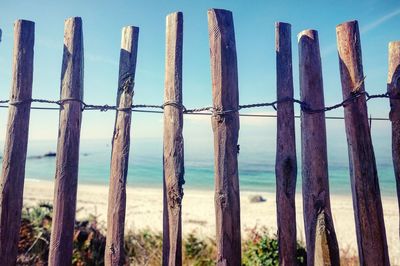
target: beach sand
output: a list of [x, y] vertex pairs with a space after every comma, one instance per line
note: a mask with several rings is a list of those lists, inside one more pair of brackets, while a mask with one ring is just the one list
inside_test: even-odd
[[[127, 187], [127, 196], [126, 230], [137, 230], [147, 228], [157, 231], [162, 231], [162, 189], [152, 188], [141, 188]], [[200, 235], [211, 237], [215, 236], [214, 195], [213, 191], [201, 190], [193, 190], [185, 189], [182, 214], [184, 235], [194, 231]], [[241, 195], [241, 219], [242, 235], [246, 235], [246, 230], [256, 227], [266, 226], [270, 231], [274, 235], [277, 229], [276, 214], [276, 202], [274, 193], [267, 193], [249, 192], [243, 191]], [[357, 249], [353, 210], [351, 196], [337, 195], [331, 195], [331, 202], [334, 224], [340, 249], [350, 251], [357, 255]], [[78, 184], [77, 218], [87, 218], [89, 214], [96, 215], [101, 225], [106, 226], [108, 187], [103, 185]], [[392, 265], [400, 265], [399, 217], [397, 199], [393, 197], [382, 198], [389, 251]], [[43, 201], [52, 202], [54, 182], [26, 180], [24, 192], [24, 206], [31, 206]], [[297, 193], [296, 200], [297, 238], [304, 243], [305, 241], [302, 208], [301, 194]], [[267, 201], [252, 204], [249, 199], [251, 195], [262, 195]]]

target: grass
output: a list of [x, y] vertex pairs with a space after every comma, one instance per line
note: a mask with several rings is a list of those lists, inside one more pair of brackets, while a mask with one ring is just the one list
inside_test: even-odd
[[[47, 265], [48, 250], [50, 241], [52, 206], [46, 202], [34, 207], [24, 207], [22, 214], [17, 263], [19, 265]], [[104, 234], [105, 228], [99, 226], [95, 216], [91, 216], [82, 221], [76, 221], [75, 225], [73, 259], [73, 265], [79, 266], [84, 265], [104, 265], [104, 253], [106, 240]], [[162, 257], [162, 233], [145, 229], [136, 232], [128, 231], [125, 236], [125, 252], [128, 265], [161, 265]], [[242, 244], [242, 265], [278, 265], [278, 244], [276, 236], [270, 234], [266, 228], [254, 228], [247, 231]], [[184, 237], [182, 250], [183, 254], [183, 265], [204, 266], [215, 265], [215, 260], [217, 253], [215, 239], [200, 237], [193, 232]], [[358, 265], [358, 259], [352, 255], [349, 250], [342, 252], [341, 265]], [[303, 244], [298, 242], [297, 265], [306, 265], [306, 252]]]

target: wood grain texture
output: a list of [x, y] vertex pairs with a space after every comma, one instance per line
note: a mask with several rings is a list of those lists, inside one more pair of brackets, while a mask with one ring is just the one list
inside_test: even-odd
[[[391, 108], [389, 116], [391, 121], [392, 127], [392, 154], [396, 183], [399, 211], [400, 213], [400, 99], [390, 99], [390, 108]], [[391, 97], [400, 97], [400, 40], [395, 42], [390, 42], [389, 44], [388, 61], [389, 65], [388, 69], [387, 90]], [[400, 229], [400, 223], [398, 228]]]
[[112, 148], [109, 192], [108, 201], [107, 229], [105, 258], [105, 265], [125, 265], [124, 242], [124, 231], [126, 207], [126, 182], [128, 169], [130, 140], [131, 118], [131, 109], [134, 92], [134, 81], [136, 68], [139, 28], [129, 26], [122, 29], [122, 35], [120, 55], [119, 80], [116, 104], [119, 108], [116, 113], [114, 132], [112, 142]]
[[[10, 95], [10, 102], [4, 149], [1, 180], [0, 211], [0, 251], [1, 265], [15, 265], [17, 253], [17, 246], [19, 239], [19, 231], [23, 198], [23, 193], [25, 173], [25, 167], [28, 138], [30, 111], [32, 91], [33, 73], [34, 47], [34, 32], [35, 26], [33, 22], [24, 20], [17, 20], [14, 24], [14, 42], [13, 61], [12, 84]], [[21, 104], [10, 104], [19, 102]]]
[[[214, 134], [215, 194], [216, 224], [217, 265], [241, 265], [240, 205], [238, 173], [238, 149], [239, 117], [236, 111], [220, 115], [213, 115], [212, 120], [212, 126]], [[213, 105], [216, 110], [220, 111], [233, 110], [237, 110], [239, 102], [238, 91], [238, 78], [236, 48], [232, 13], [230, 11], [217, 9], [210, 9], [208, 12], [208, 22], [210, 49]]]
[[181, 213], [183, 194], [184, 174], [184, 144], [182, 132], [183, 126], [182, 91], [182, 59], [183, 37], [183, 16], [181, 12], [176, 12], [167, 16], [166, 21], [166, 51], [165, 74], [165, 88], [164, 103], [173, 103], [164, 107], [163, 168], [163, 181], [164, 187], [163, 194], [164, 198], [163, 205], [163, 265], [176, 266], [182, 265], [182, 226]]
[[[344, 108], [345, 125], [348, 145], [350, 172], [358, 245], [358, 249], [360, 260], [360, 265], [389, 265], [386, 236], [378, 178], [376, 165], [369, 126], [368, 119], [366, 100], [363, 94]], [[343, 99], [349, 98], [357, 86], [359, 91], [364, 91], [362, 57], [359, 31], [357, 21], [351, 21], [338, 25], [336, 29], [340, 70]]]
[[[339, 251], [331, 211], [329, 191], [327, 150], [325, 113], [309, 113], [302, 111], [301, 118], [302, 171], [303, 215], [304, 219], [307, 253], [307, 265], [339, 265]], [[300, 92], [301, 101], [305, 102], [313, 109], [319, 109], [324, 107], [324, 99], [322, 70], [318, 34], [316, 30], [305, 30], [298, 34], [299, 58]]]
[[[57, 144], [56, 166], [54, 196], [54, 204], [51, 237], [49, 251], [49, 265], [59, 266], [62, 265], [71, 265], [72, 254], [76, 205], [77, 184], [78, 176], [79, 152], [80, 135], [82, 106], [80, 102], [74, 101], [65, 101], [60, 110], [59, 117], [58, 146]], [[64, 40], [64, 46], [61, 81], [60, 99], [72, 99], [83, 100], [83, 76], [84, 72], [83, 53], [83, 44], [82, 21], [79, 17], [70, 18], [65, 21]]]
[[[293, 102], [277, 103], [277, 144], [275, 168], [276, 180], [277, 221], [278, 231], [279, 259], [280, 265], [296, 265], [297, 244], [296, 233], [296, 223], [295, 194], [297, 174], [297, 163], [296, 154], [295, 131], [294, 108]], [[291, 25], [287, 23], [277, 22], [275, 25], [275, 44], [276, 60], [277, 82], [277, 101], [287, 98], [293, 98], [293, 84], [292, 61], [291, 36]]]

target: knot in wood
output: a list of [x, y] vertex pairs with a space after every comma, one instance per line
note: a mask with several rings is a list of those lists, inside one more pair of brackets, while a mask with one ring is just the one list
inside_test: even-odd
[[120, 87], [120, 91], [121, 90], [126, 93], [133, 93], [134, 81], [134, 80], [131, 74], [127, 74], [128, 75], [124, 75], [126, 76], [122, 78], [122, 83]]
[[312, 194], [314, 204], [314, 208], [317, 212], [318, 214], [322, 212], [324, 212], [325, 206], [326, 208], [325, 199], [325, 195], [326, 193], [323, 189], [317, 196], [313, 195]]
[[181, 204], [183, 196], [183, 189], [181, 188], [172, 187], [168, 188], [168, 204], [171, 209], [177, 209], [181, 207]]
[[212, 117], [217, 121], [215, 122], [221, 123], [225, 121], [225, 115], [229, 113], [230, 112], [225, 111], [220, 107], [214, 107], [212, 110]]
[[224, 122], [225, 119], [223, 115], [221, 114], [213, 114], [213, 118], [217, 121], [216, 122], [220, 123]]
[[225, 209], [227, 207], [228, 203], [228, 193], [224, 191], [220, 190], [221, 191], [218, 191], [215, 198], [216, 201], [216, 205], [217, 204], [223, 209]]
[[325, 224], [325, 214], [324, 210], [321, 210], [318, 215], [317, 218], [317, 227], [316, 227], [319, 232], [323, 233], [325, 230], [326, 225]]
[[110, 249], [110, 254], [114, 255], [115, 254], [115, 250], [113, 242], [110, 246], [109, 251]]

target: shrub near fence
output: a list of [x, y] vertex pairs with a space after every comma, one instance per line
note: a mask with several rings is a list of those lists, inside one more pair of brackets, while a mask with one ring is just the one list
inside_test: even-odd
[[[83, 101], [83, 29], [80, 17], [65, 20], [64, 50], [61, 80], [61, 97], [58, 101], [32, 99], [34, 22], [19, 20], [14, 25], [14, 50], [13, 77], [10, 100], [0, 101], [8, 104], [9, 113], [1, 179], [0, 232], [0, 255], [3, 265], [15, 265], [23, 196], [24, 173], [28, 139], [29, 115], [31, 109], [54, 109], [60, 111], [53, 221], [49, 255], [49, 265], [70, 265], [71, 261], [77, 190], [81, 115], [83, 110], [116, 110], [116, 116], [112, 148], [105, 265], [121, 265], [125, 262], [123, 246], [126, 194], [126, 183], [132, 111], [146, 111], [139, 108], [160, 108], [164, 114], [164, 160], [163, 265], [182, 265], [182, 229], [181, 210], [184, 179], [183, 114], [211, 115], [214, 135], [215, 167], [215, 194], [217, 265], [241, 265], [241, 253], [239, 180], [237, 164], [239, 121], [240, 109], [271, 106], [277, 110], [277, 143], [276, 160], [278, 233], [280, 264], [294, 265], [296, 260], [296, 244], [295, 191], [297, 171], [295, 146], [294, 103], [301, 105], [302, 163], [304, 216], [308, 260], [308, 265], [339, 265], [339, 256], [329, 199], [325, 120], [325, 112], [344, 106], [346, 133], [348, 141], [350, 170], [360, 263], [364, 265], [389, 265], [389, 260], [377, 171], [368, 122], [366, 101], [376, 98], [390, 98], [393, 144], [393, 159], [399, 197], [400, 157], [399, 111], [400, 67], [400, 42], [392, 42], [389, 46], [388, 92], [380, 95], [369, 95], [364, 88], [359, 29], [356, 20], [336, 26], [343, 101], [337, 105], [326, 107], [324, 102], [321, 63], [317, 31], [309, 30], [299, 33], [300, 85], [301, 95], [300, 100], [293, 98], [291, 35], [290, 23], [276, 23], [277, 100], [269, 103], [239, 105], [238, 92], [238, 76], [233, 18], [231, 12], [212, 8], [208, 13], [213, 103], [212, 107], [186, 109], [182, 102], [183, 15], [179, 12], [167, 15], [165, 92], [163, 105], [133, 105], [133, 98], [139, 29], [131, 26], [123, 28], [120, 57], [119, 82], [116, 105], [90, 105]], [[32, 103], [56, 103], [58, 108], [31, 107]]]

